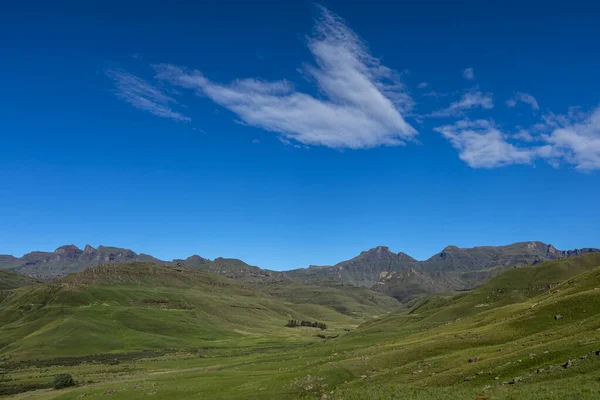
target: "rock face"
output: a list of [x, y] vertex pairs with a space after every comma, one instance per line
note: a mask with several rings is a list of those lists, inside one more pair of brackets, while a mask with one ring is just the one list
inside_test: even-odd
[[36, 251], [26, 254], [20, 258], [9, 256], [0, 256], [0, 268], [7, 269], [28, 276], [40, 279], [53, 279], [88, 268], [107, 263], [124, 263], [138, 261], [153, 262], [159, 264], [164, 264], [164, 262], [151, 256], [136, 253], [128, 249], [102, 246], [95, 248], [89, 245], [85, 246], [84, 250], [79, 249], [76, 245], [65, 245], [57, 248], [54, 252], [44, 252]]
[[499, 267], [532, 265], [551, 260], [581, 255], [590, 252], [595, 252], [600, 250], [591, 248], [561, 251], [550, 245], [539, 242], [520, 242], [505, 246], [482, 246], [470, 248], [459, 248], [455, 246], [449, 246], [436, 255], [421, 263], [422, 269], [430, 271], [455, 271], [466, 272]]
[[380, 246], [364, 252], [353, 259], [339, 263], [333, 266], [311, 267], [307, 269], [288, 271], [292, 278], [304, 281], [324, 279], [342, 281], [371, 288], [397, 298], [403, 301], [408, 301], [419, 295], [450, 292], [457, 290], [471, 289], [486, 282], [508, 268], [532, 265], [547, 261], [576, 256], [600, 250], [592, 248], [561, 251], [551, 245], [535, 242], [520, 242], [505, 246], [482, 246], [470, 248], [460, 248], [456, 246], [448, 246], [437, 254], [424, 261], [418, 261], [403, 253], [392, 253], [388, 247]]
[[206, 263], [202, 268], [205, 271], [215, 273], [234, 279], [250, 282], [263, 283], [289, 280], [289, 277], [286, 272], [272, 271], [249, 265], [242, 261], [237, 259], [233, 259], [218, 257], [214, 261]]
[[195, 254], [189, 257], [184, 260], [180, 259], [176, 259], [172, 261], [177, 265], [188, 267], [195, 267], [197, 268], [205, 265], [211, 262], [210, 261], [210, 260]]
[[385, 246], [379, 246], [361, 253], [352, 259], [329, 266], [312, 266], [308, 268], [282, 272], [265, 270], [236, 259], [218, 258], [212, 261], [196, 255], [170, 262], [163, 261], [146, 254], [138, 254], [128, 249], [103, 246], [93, 247], [87, 244], [83, 250], [74, 245], [61, 246], [53, 252], [34, 251], [19, 258], [8, 255], [0, 255], [0, 268], [10, 270], [38, 279], [52, 279], [102, 264], [125, 263], [134, 261], [201, 269], [236, 279], [252, 282], [267, 282], [293, 280], [301, 282], [320, 281], [336, 281], [374, 289], [403, 301], [409, 301], [421, 295], [447, 293], [457, 290], [470, 289], [486, 282], [508, 268], [533, 265], [546, 261], [600, 251], [594, 248], [588, 248], [562, 251], [541, 242], [521, 242], [505, 246], [484, 246], [469, 248], [460, 248], [456, 246], [448, 246], [439, 253], [424, 261], [419, 261], [402, 252], [395, 253]]
[[387, 246], [379, 246], [369, 250], [361, 252], [358, 256], [350, 260], [341, 262], [333, 266], [312, 266], [307, 269], [301, 269], [289, 271], [288, 273], [290, 277], [303, 281], [320, 280], [334, 280], [347, 282], [359, 286], [371, 287], [377, 284], [382, 273], [387, 273], [406, 270], [417, 265], [418, 261], [409, 256], [404, 253], [392, 253]]

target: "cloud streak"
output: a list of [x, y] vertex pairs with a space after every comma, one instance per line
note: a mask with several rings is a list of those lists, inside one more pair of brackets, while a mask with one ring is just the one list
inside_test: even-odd
[[397, 72], [381, 64], [379, 60], [371, 55], [361, 39], [346, 24], [342, 19], [325, 8], [318, 6], [319, 14], [313, 36], [307, 38], [307, 45], [315, 60], [314, 64], [304, 66], [304, 72], [314, 83], [323, 97], [316, 97], [296, 90], [288, 80], [268, 81], [253, 78], [239, 79], [229, 83], [220, 83], [209, 80], [202, 72], [167, 64], [155, 65], [157, 78], [178, 86], [191, 89], [233, 112], [246, 124], [277, 133], [288, 139], [308, 145], [319, 145], [334, 148], [369, 148], [383, 145], [390, 146], [401, 145], [415, 137], [418, 132], [403, 118], [413, 107], [414, 101], [408, 93]]
[[463, 72], [463, 78], [467, 80], [474, 80], [474, 69], [472, 68], [466, 68]]
[[506, 105], [510, 108], [516, 107], [517, 103], [521, 102], [522, 103], [527, 104], [534, 110], [539, 110], [540, 108], [537, 101], [533, 95], [527, 93], [517, 92], [514, 97], [506, 101]]
[[113, 82], [115, 86], [114, 92], [116, 96], [138, 109], [149, 112], [154, 115], [182, 122], [191, 122], [190, 118], [172, 109], [169, 104], [178, 104], [176, 100], [166, 94], [157, 87], [138, 77], [126, 71], [115, 69], [109, 69], [104, 72]]
[[435, 117], [439, 117], [462, 116], [466, 110], [477, 108], [488, 109], [492, 109], [494, 106], [492, 95], [489, 93], [483, 93], [477, 90], [465, 93], [461, 98], [461, 99], [452, 103], [446, 108], [432, 112], [431, 116]]

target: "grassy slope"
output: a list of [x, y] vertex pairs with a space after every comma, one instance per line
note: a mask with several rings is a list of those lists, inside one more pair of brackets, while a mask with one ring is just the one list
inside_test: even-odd
[[[134, 399], [152, 396], [160, 399], [206, 397], [217, 399], [282, 399], [293, 398], [326, 399], [474, 399], [478, 396], [488, 399], [595, 399], [600, 389], [600, 362], [595, 352], [600, 349], [600, 277], [600, 260], [593, 255], [544, 264], [535, 267], [511, 270], [477, 290], [450, 298], [435, 298], [394, 314], [365, 323], [355, 330], [336, 339], [301, 347], [284, 346], [251, 354], [212, 355], [202, 358], [189, 354], [139, 361], [126, 368], [122, 366], [93, 366], [36, 368], [11, 373], [11, 378], [25, 381], [51, 377], [56, 372], [71, 372], [77, 379], [100, 382], [64, 391], [38, 391], [37, 398], [74, 399], [85, 393], [90, 398], [101, 397], [104, 392], [114, 390], [113, 398]], [[568, 359], [573, 361], [569, 368], [561, 367]], [[474, 356], [481, 358], [476, 362], [467, 361]], [[562, 319], [554, 320], [556, 314], [564, 315]], [[519, 378], [516, 384], [508, 384], [515, 378]]]
[[292, 303], [301, 304], [315, 304], [327, 306], [343, 314], [363, 319], [369, 318], [376, 315], [397, 310], [402, 305], [393, 298], [365, 288], [334, 281], [327, 281], [310, 284], [302, 284], [292, 281], [283, 281], [260, 284], [256, 286], [257, 290]]
[[[316, 329], [291, 329], [282, 327], [289, 319], [323, 321], [329, 325], [328, 334], [357, 325], [370, 315], [381, 314], [397, 309], [398, 304], [394, 300], [362, 288], [348, 288], [347, 292], [338, 288], [328, 288], [297, 285], [292, 286], [260, 285], [269, 295], [252, 288], [246, 284], [217, 275], [201, 271], [167, 267], [144, 263], [103, 266], [68, 276], [56, 282], [42, 284], [17, 290], [0, 304], [0, 354], [15, 359], [79, 356], [97, 353], [137, 351], [147, 349], [190, 349], [200, 347], [230, 348], [268, 345], [275, 340], [296, 343], [318, 340]], [[291, 290], [296, 295], [289, 296]]]
[[27, 286], [39, 283], [39, 281], [29, 277], [25, 276], [12, 272], [4, 270], [0, 270], [0, 291], [5, 290], [9, 290], [19, 288], [17, 287]]

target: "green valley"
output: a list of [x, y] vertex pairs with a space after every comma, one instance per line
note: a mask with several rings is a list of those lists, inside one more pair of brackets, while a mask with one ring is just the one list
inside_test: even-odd
[[[15, 398], [66, 399], [91, 398], [137, 398], [286, 399], [293, 398], [306, 399], [562, 399], [568, 395], [583, 399], [596, 399], [600, 384], [600, 256], [599, 252], [532, 265], [510, 268], [476, 289], [451, 295], [418, 295], [405, 305], [379, 292], [333, 280], [305, 283], [292, 280], [232, 279], [200, 268], [139, 263], [102, 265], [49, 282], [15, 281], [15, 274], [2, 274], [2, 282], [11, 282], [0, 304], [0, 394]], [[52, 379], [59, 374], [71, 374], [77, 385], [58, 390], [52, 388]], [[328, 328], [324, 330], [301, 326], [290, 328], [285, 326], [289, 319], [324, 322]]]

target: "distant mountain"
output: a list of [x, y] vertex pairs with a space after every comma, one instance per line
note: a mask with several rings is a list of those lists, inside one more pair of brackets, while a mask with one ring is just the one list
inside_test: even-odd
[[250, 283], [267, 283], [289, 281], [304, 283], [341, 282], [373, 289], [402, 301], [406, 301], [425, 294], [449, 293], [454, 291], [474, 288], [490, 280], [508, 268], [535, 265], [542, 262], [561, 259], [599, 251], [594, 248], [588, 248], [563, 251], [541, 242], [521, 242], [503, 246], [481, 246], [470, 248], [460, 248], [456, 246], [449, 246], [425, 261], [419, 261], [402, 252], [394, 253], [384, 246], [379, 246], [361, 253], [352, 259], [329, 266], [316, 266], [288, 271], [272, 271], [249, 265], [239, 259], [221, 258], [210, 260], [197, 255], [171, 261], [163, 261], [146, 254], [138, 254], [129, 249], [101, 246], [94, 248], [88, 245], [82, 250], [73, 245], [61, 246], [53, 252], [31, 252], [20, 258], [8, 255], [0, 255], [0, 268], [9, 270], [38, 279], [53, 279], [102, 264], [144, 262], [167, 266], [177, 266], [203, 270]]
[[[418, 295], [449, 292], [456, 290], [472, 289], [488, 281], [509, 268], [535, 265], [543, 262], [567, 258], [600, 251], [594, 248], [588, 248], [562, 251], [541, 242], [519, 242], [505, 246], [481, 246], [470, 248], [460, 248], [456, 246], [449, 246], [429, 259], [418, 263], [416, 269], [435, 283], [434, 285], [420, 277], [393, 272], [382, 277], [375, 289], [404, 301], [409, 300]], [[420, 294], [418, 288], [422, 289]]]
[[469, 289], [483, 284], [510, 267], [534, 265], [544, 262], [600, 251], [594, 248], [588, 248], [562, 251], [541, 242], [520, 242], [505, 246], [482, 246], [470, 248], [460, 248], [456, 246], [448, 246], [439, 253], [424, 261], [418, 261], [404, 253], [393, 253], [385, 245], [361, 252], [358, 256], [331, 266], [312, 266], [308, 268], [289, 271], [287, 276], [300, 281], [330, 280], [346, 282], [374, 289], [403, 301], [425, 294], [448, 293], [457, 290]]
[[184, 260], [180, 259], [177, 259], [173, 260], [173, 264], [189, 267], [201, 267], [211, 262], [209, 259], [207, 259], [195, 254], [191, 256]]
[[421, 263], [423, 269], [429, 271], [450, 271], [465, 272], [477, 270], [518, 265], [532, 265], [547, 261], [570, 257], [598, 251], [598, 249], [589, 248], [563, 251], [557, 250], [554, 246], [539, 242], [519, 242], [510, 245], [502, 246], [481, 246], [470, 248], [461, 248], [454, 246], [449, 246], [436, 255]]
[[259, 283], [263, 282], [284, 281], [291, 279], [286, 272], [273, 271], [259, 268], [255, 266], [251, 266], [238, 259], [224, 258], [219, 257], [212, 261], [206, 260], [209, 261], [200, 266], [201, 269], [206, 272], [210, 272], [222, 275], [232, 279], [240, 280], [250, 282], [255, 282]]
[[145, 254], [138, 254], [128, 249], [114, 247], [100, 246], [95, 248], [87, 244], [83, 250], [74, 245], [66, 245], [57, 248], [54, 252], [46, 252], [36, 251], [28, 253], [20, 258], [7, 255], [0, 255], [0, 268], [9, 270], [38, 279], [52, 279], [102, 264], [123, 263], [136, 261], [145, 262], [151, 262], [157, 264], [162, 264], [166, 262]]
[[387, 246], [378, 246], [378, 247], [362, 252], [357, 256], [349, 260], [341, 262], [332, 266], [312, 266], [307, 269], [300, 269], [289, 271], [288, 274], [291, 278], [302, 281], [327, 280], [331, 280], [347, 282], [357, 286], [372, 287], [378, 282], [382, 274], [409, 269], [417, 266], [419, 262], [406, 254], [402, 253], [392, 253]]
[[19, 258], [9, 255], [0, 255], [0, 268], [18, 273], [29, 277], [46, 280], [54, 279], [103, 264], [123, 264], [133, 262], [141, 262], [167, 266], [185, 267], [219, 274], [231, 278], [251, 282], [267, 282], [288, 280], [286, 273], [261, 269], [255, 266], [251, 266], [240, 260], [227, 258], [219, 258], [212, 260], [197, 255], [193, 255], [185, 259], [176, 259], [172, 261], [165, 261], [143, 253], [138, 254], [131, 250], [123, 248], [100, 246], [95, 248], [87, 244], [83, 250], [74, 245], [66, 245], [58, 248], [53, 252], [43, 252], [37, 251], [31, 252]]

